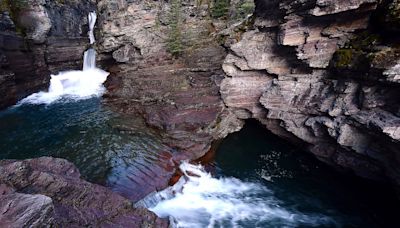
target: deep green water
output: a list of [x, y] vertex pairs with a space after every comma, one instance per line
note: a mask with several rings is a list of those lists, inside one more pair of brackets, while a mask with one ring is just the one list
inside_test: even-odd
[[[142, 126], [140, 121], [124, 118], [103, 107], [99, 98], [94, 98], [75, 102], [59, 102], [48, 105], [25, 105], [0, 112], [0, 159], [22, 159], [49, 156], [64, 158], [74, 163], [79, 169], [84, 178], [90, 181], [108, 186], [118, 192], [134, 196], [142, 191], [141, 184], [132, 176], [145, 176], [152, 172], [146, 167], [160, 159], [157, 153], [166, 149], [155, 135]], [[121, 127], [129, 130], [129, 134], [123, 133]]]
[[291, 209], [306, 214], [317, 214], [331, 218], [334, 222], [320, 226], [325, 227], [400, 227], [399, 214], [400, 216], [400, 204], [391, 188], [384, 184], [365, 181], [348, 174], [341, 174], [324, 165], [305, 152], [267, 132], [256, 122], [250, 121], [241, 132], [233, 134], [224, 140], [218, 150], [216, 160], [211, 170], [218, 177], [236, 177], [243, 181], [260, 183], [272, 191], [275, 198], [279, 200], [282, 207]]
[[[148, 164], [159, 162], [159, 152], [167, 150], [156, 136], [135, 120], [122, 117], [103, 107], [99, 98], [92, 99], [64, 103], [60, 102], [49, 105], [25, 105], [0, 112], [0, 159], [21, 159], [48, 156], [65, 158], [77, 165], [84, 177], [91, 181], [108, 186], [118, 192], [139, 191], [147, 181], [139, 182], [133, 178], [142, 175], [149, 179], [152, 172], [146, 172]], [[317, 217], [326, 217], [330, 221], [317, 224], [322, 227], [400, 227], [397, 216], [400, 215], [400, 205], [391, 189], [380, 183], [370, 183], [348, 175], [342, 175], [330, 169], [303, 152], [270, 134], [254, 122], [249, 122], [241, 132], [233, 134], [223, 141], [218, 150], [215, 160], [208, 169], [216, 177], [235, 177], [245, 182], [257, 183], [269, 189], [268, 198], [272, 194], [279, 202], [279, 206]], [[122, 133], [119, 128], [123, 125], [130, 130], [130, 134]], [[254, 222], [242, 224], [243, 227], [254, 227]], [[269, 227], [269, 223], [262, 223], [257, 227]], [[299, 227], [308, 227], [300, 223]]]

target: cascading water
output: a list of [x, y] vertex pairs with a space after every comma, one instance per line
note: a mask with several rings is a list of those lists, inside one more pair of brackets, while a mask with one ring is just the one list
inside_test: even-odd
[[[18, 105], [25, 104], [49, 104], [64, 98], [71, 100], [77, 100], [86, 99], [92, 97], [101, 96], [105, 90], [103, 84], [106, 80], [109, 73], [98, 68], [96, 68], [96, 53], [94, 49], [90, 47], [84, 54], [83, 67], [82, 71], [69, 71], [61, 72], [57, 75], [51, 75], [50, 84], [48, 92], [39, 92], [31, 95], [19, 102]], [[95, 12], [90, 12], [88, 16], [89, 22], [89, 36], [90, 44], [94, 44], [95, 40], [93, 31], [97, 17]]]
[[272, 191], [260, 184], [256, 183], [249, 183], [233, 178], [214, 178], [200, 166], [192, 165], [188, 163], [182, 163], [180, 168], [184, 175], [175, 185], [164, 190], [150, 195], [137, 203], [136, 206], [141, 207], [145, 207], [156, 213], [159, 217], [169, 217], [173, 226], [178, 227], [192, 228], [203, 227], [291, 227], [306, 226], [310, 227], [317, 226], [330, 226], [335, 225], [335, 221], [325, 215], [305, 214], [298, 212], [294, 209], [287, 209], [280, 205], [280, 201], [276, 199]]
[[84, 52], [83, 70], [84, 71], [91, 70], [96, 68], [96, 53], [94, 49], [91, 48]]
[[90, 12], [88, 16], [89, 26], [89, 31], [88, 33], [90, 41], [90, 44], [94, 44], [95, 42], [94, 32], [94, 28], [97, 18], [97, 16], [95, 12]]

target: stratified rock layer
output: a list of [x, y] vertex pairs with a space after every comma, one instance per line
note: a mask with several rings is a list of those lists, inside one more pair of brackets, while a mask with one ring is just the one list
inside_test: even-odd
[[87, 182], [81, 179], [79, 172], [74, 165], [65, 160], [61, 159], [43, 157], [41, 158], [20, 161], [6, 160], [0, 161], [0, 212], [0, 227], [7, 227], [127, 227], [166, 227], [168, 222], [157, 218], [155, 214], [145, 209], [134, 209], [130, 201], [104, 187]]
[[234, 112], [247, 113], [247, 115], [238, 114], [238, 118], [256, 118], [273, 132], [297, 143], [301, 144], [323, 161], [343, 170], [351, 170], [361, 176], [376, 179], [390, 178], [396, 185], [400, 186], [400, 107], [399, 97], [400, 93], [398, 63], [400, 56], [395, 54], [397, 42], [392, 40], [379, 42], [376, 33], [384, 32], [382, 28], [374, 28], [372, 23], [380, 17], [377, 8], [386, 8], [373, 0], [361, 1], [333, 1], [292, 1], [268, 2], [256, 1], [257, 13], [253, 29], [244, 33], [241, 40], [229, 47], [231, 52], [226, 58], [223, 66], [226, 76], [221, 85], [221, 94], [225, 104]]
[[[241, 128], [245, 119], [253, 118], [258, 120], [274, 133], [306, 148], [321, 160], [341, 170], [352, 171], [358, 175], [374, 179], [389, 179], [396, 185], [400, 186], [400, 133], [399, 70], [400, 58], [396, 36], [398, 19], [397, 1], [360, 0], [344, 1], [338, 0], [266, 1], [256, 0], [255, 15], [241, 22], [233, 23], [207, 18], [207, 5], [197, 5], [191, 0], [182, 5], [183, 31], [188, 31], [192, 35], [183, 34], [185, 44], [190, 44], [180, 58], [174, 59], [167, 53], [168, 27], [167, 13], [170, 8], [170, 4], [153, 4], [148, 1], [100, 1], [98, 7], [102, 13], [100, 29], [102, 39], [100, 45], [104, 59], [111, 59], [118, 65], [115, 76], [110, 76], [108, 102], [128, 114], [140, 114], [148, 124], [164, 131], [167, 144], [186, 154], [183, 158], [195, 158], [204, 154], [210, 147], [211, 142]], [[222, 44], [226, 51], [220, 50], [217, 44]], [[394, 26], [379, 26], [389, 24]]]
[[240, 129], [243, 124], [236, 120], [234, 115], [226, 111], [219, 93], [219, 83], [224, 76], [221, 66], [226, 54], [225, 49], [220, 46], [213, 35], [216, 29], [220, 31], [225, 28], [223, 20], [215, 19], [221, 28], [217, 28], [211, 22], [206, 3], [197, 5], [196, 1], [188, 1], [180, 7], [181, 13], [181, 39], [182, 50], [178, 59], [168, 52], [170, 25], [169, 13], [171, 9], [171, 3], [147, 1], [99, 1], [98, 5], [100, 14], [99, 21], [100, 32], [99, 49], [104, 60], [111, 59], [115, 62], [116, 67], [109, 70], [114, 73], [109, 77], [106, 101], [119, 111], [134, 117], [139, 116], [143, 118], [148, 125], [161, 130], [165, 143], [180, 154], [181, 159], [195, 159], [200, 157], [210, 149], [212, 140], [222, 138], [232, 131]]

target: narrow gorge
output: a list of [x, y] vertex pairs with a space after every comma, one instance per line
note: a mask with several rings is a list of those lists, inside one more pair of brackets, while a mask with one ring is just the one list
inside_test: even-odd
[[208, 1], [176, 0], [165, 1], [139, 0], [0, 0], [0, 110], [0, 167], [1, 227], [260, 227], [397, 227], [400, 223], [396, 217], [400, 207], [400, 0], [220, 0]]

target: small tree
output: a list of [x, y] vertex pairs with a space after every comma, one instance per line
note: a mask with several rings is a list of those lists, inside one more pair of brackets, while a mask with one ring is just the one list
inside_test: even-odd
[[181, 9], [181, 0], [171, 0], [171, 5], [168, 17], [169, 21], [168, 47], [167, 45], [168, 50], [172, 55], [176, 57], [180, 55], [183, 50], [182, 38]]
[[214, 0], [214, 5], [213, 5], [211, 13], [212, 17], [217, 18], [219, 18], [227, 16], [228, 12], [229, 12], [230, 0]]

